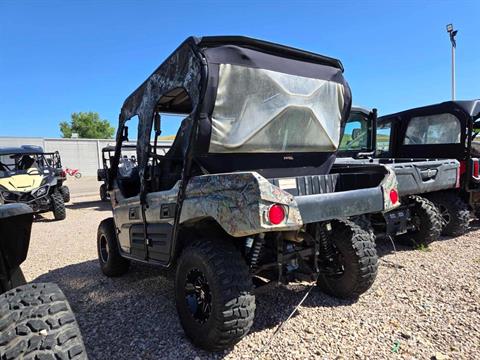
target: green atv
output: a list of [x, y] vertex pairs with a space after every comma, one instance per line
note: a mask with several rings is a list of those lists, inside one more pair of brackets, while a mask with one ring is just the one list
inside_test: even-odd
[[25, 204], [14, 204], [0, 205], [0, 231], [2, 235], [0, 239], [0, 359], [18, 360], [23, 359], [68, 359], [85, 360], [87, 357], [81, 333], [71, 308], [65, 296], [56, 284], [48, 283], [35, 283], [27, 284], [20, 266], [26, 259], [29, 245], [33, 216], [32, 209]]
[[17, 148], [0, 148], [0, 204], [19, 203], [24, 203], [30, 206], [34, 213], [42, 213], [52, 211], [54, 215], [55, 220], [63, 220], [66, 216], [65, 201], [66, 196], [63, 182], [59, 177], [59, 170], [49, 161], [42, 148], [37, 146], [22, 146]]

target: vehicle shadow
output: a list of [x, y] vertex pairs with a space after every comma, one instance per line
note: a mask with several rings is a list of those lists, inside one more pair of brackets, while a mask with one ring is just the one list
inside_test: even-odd
[[46, 223], [58, 221], [60, 220], [56, 220], [53, 218], [49, 218], [45, 217], [41, 214], [34, 214], [34, 216], [33, 221], [36, 222], [42, 223]]
[[111, 206], [110, 202], [103, 201], [99, 200], [91, 200], [85, 201], [73, 200], [72, 202], [68, 203], [65, 205], [67, 209], [75, 210], [82, 209], [91, 209], [101, 211], [107, 210], [111, 210]]
[[[58, 284], [69, 300], [81, 329], [88, 354], [91, 359], [160, 359], [194, 358], [198, 356], [202, 359], [221, 359], [230, 352], [209, 353], [194, 347], [186, 337], [178, 319], [174, 300], [173, 275], [153, 266], [133, 263], [129, 272], [122, 277], [108, 278], [101, 274], [97, 260], [90, 260], [51, 271], [36, 278], [33, 282], [53, 282]], [[284, 287], [273, 288], [264, 293], [256, 296], [257, 315], [251, 332], [256, 332], [269, 328], [274, 328], [284, 321], [302, 298], [308, 288], [303, 285], [296, 285], [288, 288]], [[303, 306], [328, 307], [350, 305], [349, 301], [338, 300], [323, 294], [314, 288]]]

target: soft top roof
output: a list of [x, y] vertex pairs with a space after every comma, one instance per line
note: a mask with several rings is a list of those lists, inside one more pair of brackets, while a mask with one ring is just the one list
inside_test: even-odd
[[[138, 108], [142, 106], [142, 100], [144, 95], [150, 93], [152, 89], [152, 84], [158, 82], [159, 77], [165, 77], [165, 73], [171, 72], [173, 78], [179, 82], [185, 82], [192, 81], [191, 77], [200, 77], [200, 68], [194, 64], [201, 59], [194, 59], [195, 55], [191, 50], [192, 46], [202, 50], [224, 46], [237, 46], [243, 48], [257, 51], [281, 58], [321, 65], [335, 68], [343, 72], [344, 68], [340, 60], [311, 52], [287, 46], [266, 41], [242, 36], [217, 36], [195, 37], [191, 36], [182, 43], [123, 103], [121, 116], [127, 119], [137, 114]], [[189, 101], [187, 95], [180, 90], [176, 90], [169, 94], [164, 96], [165, 99], [163, 103], [168, 105], [161, 107], [160, 111], [169, 113], [186, 114], [190, 112], [192, 105]], [[182, 76], [188, 76], [191, 78], [187, 80], [179, 78]], [[185, 87], [188, 92], [188, 83]], [[173, 79], [168, 81], [173, 83]], [[195, 98], [190, 100], [195, 102]]]
[[0, 147], [0, 155], [4, 155], [23, 154], [43, 154], [44, 152], [42, 147], [33, 145], [23, 145], [19, 147]]
[[471, 117], [474, 119], [480, 116], [480, 98], [475, 100], [447, 101], [442, 103], [434, 104], [422, 107], [414, 108], [391, 114], [386, 115], [379, 117], [379, 121], [385, 121], [392, 118], [410, 118], [411, 115], [432, 114], [439, 113], [447, 111], [452, 111], [457, 110], [463, 112], [467, 116]]

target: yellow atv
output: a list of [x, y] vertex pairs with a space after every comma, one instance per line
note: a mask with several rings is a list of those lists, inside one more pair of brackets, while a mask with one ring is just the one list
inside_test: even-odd
[[55, 168], [52, 167], [46, 159], [42, 148], [37, 146], [22, 146], [17, 148], [0, 148], [0, 203], [24, 203], [30, 206], [35, 213], [40, 213], [52, 211], [56, 220], [61, 220], [65, 219], [66, 215], [64, 198], [62, 194], [62, 184], [58, 179]]

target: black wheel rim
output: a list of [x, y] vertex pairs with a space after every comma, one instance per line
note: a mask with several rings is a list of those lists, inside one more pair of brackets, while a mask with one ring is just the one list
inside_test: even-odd
[[451, 219], [448, 209], [443, 205], [440, 205], [439, 207], [443, 221], [444, 225], [446, 225], [450, 223]]
[[101, 260], [103, 263], [107, 263], [108, 259], [109, 253], [108, 243], [106, 237], [103, 235], [101, 235], [100, 240], [100, 256]]
[[212, 298], [210, 288], [207, 280], [203, 272], [198, 269], [192, 269], [187, 273], [185, 284], [185, 298], [187, 306], [191, 314], [196, 321], [202, 324], [206, 322], [210, 316], [212, 307]]

